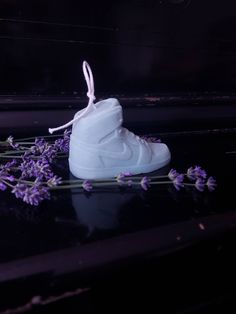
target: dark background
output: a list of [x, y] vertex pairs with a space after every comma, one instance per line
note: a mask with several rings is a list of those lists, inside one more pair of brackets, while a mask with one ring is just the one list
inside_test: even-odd
[[86, 90], [80, 63], [85, 59], [90, 63], [94, 72], [96, 89], [97, 93], [139, 94], [154, 93], [223, 92], [223, 93], [234, 92], [236, 88], [236, 41], [235, 37], [236, 21], [236, 7], [235, 0], [170, 0], [154, 1], [149, 0], [129, 1], [107, 0], [93, 1], [63, 0], [33, 0], [1, 0], [0, 5], [0, 94], [33, 95], [82, 95]]
[[[161, 313], [222, 313], [235, 312], [236, 290], [229, 288], [235, 286], [235, 242], [236, 237], [235, 192], [235, 154], [228, 153], [235, 151], [236, 99], [236, 56], [235, 52], [236, 8], [235, 0], [195, 0], [129, 1], [1, 0], [0, 8], [0, 141], [12, 135], [16, 138], [48, 134], [48, 127], [55, 127], [71, 120], [75, 112], [87, 104], [85, 84], [81, 68], [84, 58], [90, 63], [94, 72], [97, 98], [117, 93], [124, 109], [125, 126], [137, 134], [151, 134], [166, 142], [172, 152], [172, 167], [182, 172], [192, 165], [200, 165], [217, 179], [218, 187], [215, 193], [202, 193], [189, 189], [180, 192], [164, 187], [150, 190], [146, 193], [136, 189], [125, 191], [103, 191], [90, 195], [73, 193], [68, 190], [54, 195], [52, 200], [35, 209], [13, 198], [10, 192], [0, 194], [0, 253], [0, 311], [29, 304], [31, 298], [39, 295], [46, 300], [81, 287], [89, 287], [92, 291], [79, 298], [69, 298], [67, 302], [55, 302], [55, 307], [39, 306], [34, 313], [74, 313], [76, 308], [78, 313], [120, 313], [128, 308], [130, 313], [165, 308]], [[66, 160], [57, 166], [69, 176]], [[162, 168], [163, 174], [170, 170]]]

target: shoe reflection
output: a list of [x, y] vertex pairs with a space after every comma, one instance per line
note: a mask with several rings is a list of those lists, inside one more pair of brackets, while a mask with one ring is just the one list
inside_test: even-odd
[[[148, 206], [150, 200], [146, 193], [138, 186], [133, 186], [132, 188], [126, 187], [122, 189], [118, 186], [104, 189], [98, 188], [90, 193], [87, 193], [78, 189], [71, 190], [72, 205], [74, 208], [79, 224], [85, 225], [89, 231], [89, 235], [96, 230], [104, 230], [120, 228], [125, 222], [123, 221], [130, 221], [131, 226], [136, 224], [140, 225], [139, 219], [142, 221]], [[158, 171], [158, 175], [164, 175], [168, 173], [169, 169], [168, 167], [164, 167]], [[74, 175], [70, 175], [70, 180], [75, 179]], [[139, 217], [138, 213], [142, 213], [141, 218]], [[135, 209], [136, 214], [133, 213]]]
[[72, 205], [74, 208], [79, 224], [85, 225], [88, 229], [90, 235], [95, 229], [104, 230], [111, 229], [115, 229], [119, 227], [119, 213], [122, 208], [134, 197], [134, 193], [122, 193], [118, 191], [113, 189], [114, 190], [98, 191], [90, 194], [86, 193], [81, 193], [81, 189], [80, 191], [73, 190], [71, 194], [72, 196]]

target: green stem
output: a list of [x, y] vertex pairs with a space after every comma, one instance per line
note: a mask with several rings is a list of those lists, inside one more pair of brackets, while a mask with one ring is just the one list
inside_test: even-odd
[[16, 140], [14, 141], [18, 143], [16, 144], [23, 145], [33, 145], [36, 143], [34, 142], [29, 142], [25, 141], [27, 142]]
[[[17, 156], [7, 155], [1, 155], [0, 153], [0, 159], [2, 158], [11, 159], [9, 158], [17, 159], [22, 158], [21, 154], [20, 156], [15, 155]], [[59, 159], [66, 158], [69, 156], [65, 155], [61, 155], [56, 157]], [[41, 156], [31, 156], [31, 158], [36, 160], [41, 158]]]
[[64, 134], [59, 134], [55, 135], [50, 135], [40, 136], [32, 137], [22, 138], [15, 140], [15, 142], [22, 141], [34, 140], [36, 138], [52, 138], [59, 137], [63, 137]]
[[20, 146], [21, 151], [22, 150], [26, 150], [27, 151], [31, 148], [24, 146]]
[[82, 184], [76, 184], [74, 185], [62, 185], [61, 187], [61, 185], [53, 187], [49, 187], [50, 190], [54, 190], [67, 189], [78, 188], [78, 187], [82, 188]]
[[[92, 184], [94, 182], [116, 182], [118, 183], [116, 178], [104, 178], [106, 179], [95, 180], [91, 180]], [[127, 178], [126, 176], [124, 182], [128, 182], [130, 180], [138, 180], [143, 178], [143, 176], [128, 176]], [[63, 180], [62, 183], [71, 183], [82, 182], [85, 180], [79, 179], [75, 179], [73, 180]], [[155, 179], [159, 179], [168, 178], [168, 175], [163, 175], [165, 176], [150, 176], [148, 177], [152, 180]], [[88, 181], [90, 181], [89, 179]], [[162, 182], [164, 182], [163, 180]]]
[[24, 180], [15, 178], [14, 181], [21, 183], [24, 183], [29, 185], [33, 185], [36, 183], [34, 181]]
[[84, 182], [84, 180], [80, 179], [76, 179], [78, 180], [63, 180], [60, 182], [64, 184], [65, 183], [78, 183], [76, 182], [80, 183], [78, 182]]
[[19, 168], [17, 167], [12, 167], [11, 166], [10, 171], [19, 171]]
[[24, 153], [28, 151], [28, 149], [26, 150], [13, 150], [5, 151], [4, 153], [0, 153], [0, 157], [2, 155], [12, 154], [15, 154]]
[[[99, 187], [116, 186], [128, 186], [128, 182], [127, 180], [124, 184], [120, 184], [117, 182], [96, 182], [92, 181], [91, 183], [93, 187]], [[77, 188], [81, 187], [82, 189], [82, 184], [70, 184], [66, 185], [61, 185], [49, 188], [53, 190], [62, 189], [68, 189]], [[171, 181], [161, 181], [159, 182], [150, 182], [151, 185], [171, 184], [173, 184], [173, 182]], [[140, 185], [140, 182], [132, 182], [131, 186], [136, 185]]]
[[3, 179], [0, 180], [2, 182], [8, 186], [12, 188], [14, 188], [14, 186], [5, 180]]
[[[193, 183], [184, 183], [185, 186], [195, 186], [195, 184]], [[205, 185], [207, 184], [205, 183], [204, 183]]]
[[[88, 181], [92, 183], [93, 185], [93, 183], [97, 183], [102, 182], [100, 183], [109, 182], [116, 182], [118, 183], [116, 179], [102, 179], [100, 180], [86, 180]], [[79, 182], [77, 183], [82, 182], [82, 184], [85, 180], [81, 179], [77, 179], [73, 180], [62, 180], [62, 183], [75, 183]]]
[[173, 184], [173, 181], [168, 181], [154, 182], [152, 182], [151, 180], [150, 185], [154, 185], [165, 184]]
[[[83, 187], [82, 184], [71, 184], [67, 185], [61, 185], [49, 188], [53, 190], [61, 189], [65, 189], [80, 188], [78, 187], [82, 188]], [[92, 186], [95, 187], [113, 186], [119, 186], [119, 184], [115, 182], [109, 182], [111, 183], [106, 182], [108, 183], [92, 183]]]
[[17, 158], [22, 158], [22, 156], [18, 156], [6, 155], [1, 155], [0, 153], [0, 159], [3, 158], [9, 159], [12, 158], [16, 159]]
[[[148, 176], [147, 174], [148, 178], [153, 179], [159, 179], [168, 178], [168, 175], [164, 175], [160, 176], [156, 175], [157, 176]], [[135, 176], [129, 176], [125, 177], [128, 181], [129, 177], [132, 181], [132, 178], [137, 179], [142, 179], [146, 176], [145, 175], [141, 176], [137, 176], [133, 175]]]

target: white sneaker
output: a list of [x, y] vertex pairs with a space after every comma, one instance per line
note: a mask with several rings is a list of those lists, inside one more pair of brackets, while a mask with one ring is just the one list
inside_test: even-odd
[[102, 179], [115, 177], [123, 172], [129, 172], [133, 174], [147, 173], [158, 169], [169, 163], [170, 159], [170, 152], [167, 146], [162, 143], [150, 143], [142, 139], [126, 129], [122, 127], [123, 118], [122, 109], [117, 99], [111, 98], [94, 103], [94, 89], [92, 72], [88, 64], [84, 61], [83, 66], [84, 73], [88, 87], [88, 96], [90, 100], [88, 106], [77, 113], [72, 121], [61, 127], [54, 129], [49, 129], [50, 133], [73, 124], [70, 140], [69, 165], [71, 173], [78, 178], [87, 179]]

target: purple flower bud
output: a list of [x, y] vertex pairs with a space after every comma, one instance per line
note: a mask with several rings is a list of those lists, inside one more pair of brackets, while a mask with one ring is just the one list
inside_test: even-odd
[[179, 174], [178, 176], [174, 178], [173, 183], [174, 187], [179, 191], [183, 186], [184, 188], [184, 182], [183, 184], [184, 179], [184, 175], [183, 174]]
[[7, 188], [7, 186], [3, 183], [0, 181], [0, 189], [1, 191], [5, 191]]
[[91, 191], [93, 187], [90, 181], [86, 180], [85, 180], [82, 185], [83, 189], [87, 191], [88, 192], [90, 192]]
[[191, 167], [189, 169], [188, 167], [187, 173], [187, 177], [191, 180], [195, 180], [196, 178], [195, 172], [195, 168]]
[[14, 140], [13, 136], [9, 136], [6, 141], [12, 148], [17, 149], [20, 147], [19, 144], [15, 143]]
[[179, 176], [179, 174], [175, 169], [171, 169], [169, 173], [168, 174], [169, 179], [172, 181], [177, 177]]
[[195, 174], [197, 178], [199, 178], [206, 179], [207, 175], [206, 171], [199, 166], [195, 166]]
[[144, 177], [143, 177], [140, 183], [142, 188], [146, 191], [147, 191], [150, 186], [150, 184], [151, 180], [146, 176]]
[[29, 161], [32, 157], [31, 148], [23, 154], [22, 159], [24, 161]]
[[24, 192], [23, 201], [31, 205], [38, 206], [41, 201], [45, 199], [50, 199], [50, 195], [48, 189], [45, 187], [39, 185], [35, 185], [31, 187], [28, 187]]
[[203, 192], [205, 188], [205, 182], [202, 178], [198, 178], [195, 183], [195, 186], [198, 191]]
[[1, 183], [1, 179], [6, 181], [13, 182], [14, 180], [14, 176], [9, 174], [10, 169], [7, 167], [9, 167], [9, 163], [6, 164], [1, 166], [0, 171], [0, 181]]
[[14, 176], [12, 175], [8, 175], [7, 177], [6, 175], [6, 180], [11, 181], [9, 182], [14, 182], [15, 180]]
[[199, 178], [205, 179], [207, 176], [206, 171], [199, 166], [194, 166], [196, 167], [190, 167], [187, 171], [187, 176], [189, 179], [194, 181], [195, 180]]
[[43, 159], [37, 161], [35, 167], [35, 177], [41, 176], [45, 178], [45, 179], [49, 179], [53, 177], [53, 173], [49, 164], [47, 160]]
[[50, 163], [52, 163], [55, 158], [57, 153], [57, 149], [52, 145], [47, 145], [45, 149], [42, 153], [41, 155], [42, 159], [44, 159]]
[[54, 175], [48, 162], [46, 159], [41, 159], [36, 162], [34, 160], [28, 159], [29, 160], [26, 159], [20, 164], [19, 169], [22, 172], [21, 175], [22, 178], [33, 178], [31, 177], [40, 178], [44, 178], [47, 180], [51, 179]]
[[0, 169], [6, 171], [10, 171], [12, 167], [14, 167], [17, 163], [18, 162], [14, 159], [12, 160], [11, 161], [6, 163], [7, 164], [1, 165], [0, 164]]
[[127, 171], [128, 172], [123, 172], [119, 174], [116, 178], [116, 181], [121, 185], [122, 185], [126, 183], [127, 183], [128, 186], [131, 186], [132, 184], [132, 180], [129, 180], [128, 182], [124, 179], [127, 177], [132, 176], [132, 173], [131, 173]]
[[12, 193], [14, 194], [16, 198], [22, 198], [24, 197], [24, 193], [27, 188], [27, 186], [26, 185], [21, 183], [17, 183], [13, 189], [12, 188]]
[[209, 190], [210, 191], [214, 191], [217, 186], [216, 181], [213, 177], [209, 177], [206, 184]]
[[45, 147], [47, 144], [44, 138], [35, 138], [35, 147], [34, 145], [31, 149], [32, 153], [42, 153], [44, 151]]
[[124, 184], [125, 182], [125, 177], [124, 173], [120, 173], [116, 178], [116, 181], [120, 184]]
[[65, 130], [63, 137], [64, 138], [62, 138], [55, 140], [54, 146], [57, 150], [62, 152], [67, 153], [69, 152], [69, 147], [70, 137], [71, 131]]
[[28, 187], [27, 185], [20, 183], [19, 183], [12, 189], [12, 193], [15, 194], [16, 198], [20, 198], [24, 200], [23, 201], [31, 205], [37, 206], [42, 200], [46, 199], [50, 199], [50, 195], [48, 189], [48, 188], [38, 184], [33, 185], [35, 186]]
[[47, 181], [47, 185], [50, 187], [53, 187], [58, 185], [61, 184], [62, 180], [63, 179], [59, 177], [55, 175], [56, 176], [54, 176]]

